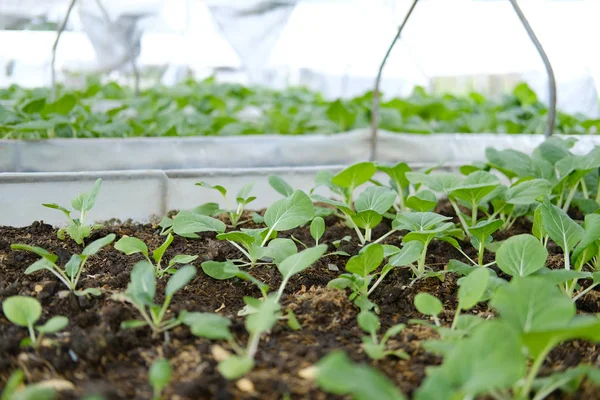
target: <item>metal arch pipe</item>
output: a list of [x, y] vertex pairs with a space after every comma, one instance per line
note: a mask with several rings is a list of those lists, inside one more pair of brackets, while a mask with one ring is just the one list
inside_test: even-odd
[[532, 29], [528, 21], [519, 6], [516, 0], [509, 0], [527, 33], [537, 50], [544, 64], [548, 77], [549, 100], [547, 125], [546, 127], [545, 136], [548, 137], [552, 135], [554, 131], [555, 120], [556, 116], [556, 104], [557, 100], [556, 89], [556, 82], [552, 66], [547, 55], [538, 39]]
[[374, 161], [376, 156], [377, 146], [377, 133], [379, 122], [379, 95], [380, 97], [379, 89], [383, 70], [393, 48], [400, 37], [403, 29], [405, 26], [419, 0], [414, 0], [403, 21], [399, 27], [396, 35], [390, 45], [380, 65], [376, 79], [373, 94], [371, 114], [371, 127], [370, 150], [370, 160]]

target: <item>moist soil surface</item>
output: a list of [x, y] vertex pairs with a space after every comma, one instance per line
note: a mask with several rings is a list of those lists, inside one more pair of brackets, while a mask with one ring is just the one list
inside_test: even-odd
[[[68, 328], [59, 334], [48, 335], [39, 349], [20, 348], [19, 342], [27, 336], [27, 329], [13, 325], [0, 312], [0, 388], [14, 369], [22, 368], [29, 382], [60, 379], [63, 386], [72, 387], [59, 393], [61, 399], [79, 399], [96, 393], [107, 399], [150, 399], [152, 395], [147, 375], [151, 363], [160, 356], [169, 359], [173, 372], [172, 380], [162, 397], [170, 399], [331, 399], [340, 398], [321, 391], [310, 381], [298, 374], [335, 349], [343, 349], [354, 362], [366, 363], [380, 370], [410, 397], [425, 377], [426, 368], [440, 363], [442, 359], [425, 351], [420, 345], [422, 341], [436, 338], [436, 332], [424, 326], [408, 323], [409, 319], [427, 319], [413, 307], [414, 296], [421, 291], [436, 295], [444, 304], [441, 323], [450, 324], [456, 307], [457, 276], [447, 273], [444, 281], [434, 278], [420, 280], [411, 285], [412, 273], [407, 269], [395, 268], [369, 298], [379, 306], [382, 330], [398, 323], [406, 323], [406, 328], [389, 342], [390, 349], [403, 349], [411, 358], [407, 360], [389, 357], [379, 361], [370, 360], [361, 347], [362, 332], [355, 321], [359, 309], [348, 300], [348, 292], [326, 288], [328, 282], [343, 272], [347, 257], [327, 256], [305, 271], [292, 277], [282, 298], [282, 310], [292, 309], [303, 329], [294, 332], [282, 319], [260, 343], [255, 368], [241, 381], [227, 381], [217, 372], [215, 356], [220, 349], [231, 350], [226, 343], [195, 337], [184, 324], [171, 330], [167, 336], [153, 337], [148, 327], [120, 330], [121, 321], [138, 318], [137, 312], [131, 305], [111, 299], [111, 295], [126, 290], [132, 266], [143, 256], [128, 256], [109, 246], [88, 260], [78, 288], [100, 288], [103, 295], [96, 297], [60, 296], [65, 287], [47, 270], [24, 276], [25, 269], [39, 257], [31, 253], [11, 250], [10, 244], [21, 243], [43, 247], [59, 256], [58, 265], [64, 265], [72, 254], [79, 254], [82, 248], [69, 239], [64, 241], [57, 239], [57, 229], [41, 221], [24, 228], [0, 227], [0, 302], [12, 295], [34, 296], [43, 304], [42, 322], [56, 315], [66, 315], [70, 321]], [[243, 320], [237, 313], [244, 305], [243, 296], [259, 297], [260, 293], [254, 285], [238, 279], [217, 281], [202, 273], [200, 263], [206, 260], [222, 261], [242, 256], [229, 242], [216, 240], [214, 233], [205, 233], [198, 239], [176, 238], [163, 259], [167, 260], [176, 254], [199, 255], [193, 263], [199, 272], [190, 284], [175, 294], [170, 307], [171, 316], [183, 311], [215, 312], [232, 320], [231, 329], [238, 343], [245, 345], [248, 339]], [[544, 375], [583, 363], [598, 364], [598, 346], [582, 341], [571, 341], [561, 345], [549, 355], [541, 372]], [[164, 240], [157, 225], [113, 222], [94, 232], [86, 243], [111, 233], [134, 236], [144, 241], [150, 249], [157, 248]], [[360, 249], [354, 232], [335, 216], [325, 217], [327, 229], [320, 243], [329, 244], [329, 251], [342, 250], [354, 256]], [[450, 259], [467, 260], [448, 243], [433, 241], [429, 248], [427, 263], [433, 270], [443, 270]], [[281, 279], [276, 267], [256, 266], [250, 273], [273, 288], [277, 288]], [[550, 398], [571, 399], [598, 399], [596, 389], [585, 381], [577, 392], [569, 395], [556, 393]], [[600, 292], [593, 291], [576, 303], [580, 312], [598, 313]], [[307, 226], [280, 233], [278, 237], [293, 237], [309, 245], [314, 245]], [[526, 220], [519, 220], [512, 229], [496, 236], [501, 240], [515, 234], [530, 232], [531, 224]], [[562, 256], [556, 247], [550, 246], [549, 267], [561, 268]], [[485, 317], [493, 314], [484, 303], [469, 312]], [[383, 243], [401, 246], [401, 232], [389, 236]], [[389, 223], [383, 222], [372, 234], [376, 238], [389, 231]], [[156, 302], [161, 302], [165, 284], [164, 279], [158, 281]], [[336, 249], [331, 243], [348, 235], [353, 237]], [[473, 247], [465, 241], [463, 248], [469, 256], [475, 257]], [[448, 215], [453, 214], [443, 202], [436, 211]], [[486, 254], [486, 262], [493, 260], [493, 254]]]

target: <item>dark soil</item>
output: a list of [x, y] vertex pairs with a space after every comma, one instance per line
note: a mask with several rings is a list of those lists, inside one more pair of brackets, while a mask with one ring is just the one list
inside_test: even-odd
[[[82, 248], [70, 240], [62, 241], [57, 238], [56, 229], [41, 221], [24, 228], [0, 227], [0, 301], [12, 295], [34, 296], [43, 304], [42, 322], [55, 315], [67, 315], [70, 321], [67, 331], [49, 337], [38, 351], [19, 347], [19, 342], [28, 335], [25, 329], [13, 325], [0, 314], [0, 387], [14, 369], [23, 368], [29, 383], [52, 379], [70, 381], [75, 389], [61, 391], [61, 399], [78, 399], [86, 395], [99, 394], [108, 399], [150, 399], [151, 391], [147, 376], [148, 367], [158, 357], [168, 357], [173, 369], [173, 379], [163, 398], [178, 399], [322, 399], [337, 398], [321, 391], [299, 375], [299, 371], [310, 366], [335, 349], [344, 349], [353, 361], [367, 363], [379, 369], [409, 395], [418, 387], [425, 375], [426, 367], [438, 364], [441, 360], [423, 350], [420, 345], [422, 341], [436, 337], [435, 332], [423, 326], [408, 324], [399, 336], [390, 341], [391, 348], [404, 349], [411, 357], [406, 361], [390, 357], [380, 361], [371, 361], [360, 348], [362, 332], [356, 324], [357, 308], [347, 299], [348, 293], [326, 288], [328, 282], [343, 272], [347, 257], [327, 256], [309, 269], [291, 279], [282, 300], [284, 309], [292, 309], [303, 328], [294, 332], [282, 321], [261, 341], [254, 370], [242, 382], [229, 382], [219, 375], [213, 354], [220, 346], [229, 351], [227, 344], [194, 337], [185, 326], [177, 327], [166, 337], [153, 338], [148, 327], [123, 331], [118, 328], [122, 321], [137, 318], [136, 312], [130, 305], [111, 300], [111, 294], [126, 290], [131, 268], [142, 256], [126, 256], [109, 246], [89, 260], [79, 286], [101, 288], [103, 295], [93, 298], [57, 295], [65, 288], [48, 272], [42, 271], [26, 276], [22, 272], [39, 257], [30, 253], [11, 251], [10, 243], [23, 243], [40, 246], [58, 255], [60, 266]], [[239, 343], [246, 343], [247, 337], [242, 318], [236, 315], [243, 306], [243, 296], [260, 296], [254, 285], [240, 280], [216, 281], [203, 274], [199, 267], [202, 261], [240, 257], [237, 250], [225, 242], [216, 240], [213, 234], [202, 234], [200, 239], [176, 238], [166, 254], [166, 260], [176, 254], [191, 254], [200, 256], [194, 263], [200, 271], [195, 279], [174, 297], [170, 310], [174, 314], [182, 310], [216, 312], [233, 320], [232, 330]], [[407, 270], [397, 269], [391, 273], [369, 298], [379, 306], [382, 328], [414, 318], [426, 318], [413, 307], [413, 297], [424, 290], [440, 298], [446, 307], [441, 322], [451, 322], [456, 304], [457, 278], [449, 273], [443, 282], [435, 278], [420, 280], [410, 287], [411, 273]], [[584, 363], [597, 364], [599, 352], [596, 346], [582, 341], [574, 341], [562, 345], [550, 354], [543, 369], [543, 374]], [[159, 246], [164, 239], [154, 224], [113, 223], [94, 233], [90, 241], [109, 234], [136, 236], [146, 242], [151, 249]], [[446, 242], [432, 242], [426, 264], [442, 271], [450, 259], [464, 260], [461, 254]], [[327, 229], [322, 241], [335, 251], [330, 242], [354, 233], [333, 216], [326, 219]], [[278, 286], [281, 277], [275, 268], [257, 267], [251, 273], [273, 288]], [[599, 292], [592, 291], [577, 303], [582, 312], [599, 313]], [[585, 382], [577, 394], [555, 398], [597, 399], [597, 392]], [[294, 237], [308, 244], [314, 243], [306, 227], [283, 233], [279, 237]], [[530, 231], [531, 225], [524, 219], [500, 239]], [[357, 241], [342, 242], [341, 249], [355, 255], [359, 249]], [[471, 312], [483, 315], [492, 313], [482, 304]], [[400, 234], [387, 237], [386, 243], [400, 245]], [[161, 301], [165, 282], [160, 280], [156, 300]], [[386, 232], [385, 222], [373, 234], [374, 239]], [[562, 264], [561, 254], [553, 254], [550, 263]], [[446, 205], [442, 204], [437, 211], [451, 215]], [[469, 256], [476, 256], [470, 245], [465, 243]], [[492, 260], [494, 255], [486, 255], [486, 260]]]

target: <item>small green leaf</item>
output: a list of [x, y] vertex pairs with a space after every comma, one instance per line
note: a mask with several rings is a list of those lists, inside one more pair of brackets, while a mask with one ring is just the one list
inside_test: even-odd
[[420, 212], [427, 212], [433, 210], [437, 204], [437, 198], [434, 192], [425, 189], [417, 191], [414, 195], [408, 197], [405, 204], [409, 209]]
[[116, 237], [116, 234], [110, 234], [94, 241], [84, 248], [81, 255], [88, 256], [94, 255], [104, 247], [113, 242]]
[[172, 371], [169, 361], [165, 359], [158, 359], [154, 361], [149, 370], [148, 377], [151, 384], [153, 388], [154, 394], [160, 394], [168, 385], [171, 379]]
[[217, 368], [219, 372], [224, 377], [229, 380], [234, 380], [240, 378], [250, 372], [254, 366], [254, 359], [247, 357], [231, 356], [226, 359], [220, 362], [219, 363]]
[[421, 292], [416, 295], [414, 299], [414, 304], [418, 311], [422, 314], [433, 316], [437, 316], [442, 312], [443, 308], [441, 301], [434, 296], [428, 293]]
[[217, 235], [217, 239], [221, 240], [225, 240], [232, 241], [238, 243], [242, 245], [247, 249], [254, 243], [256, 239], [252, 236], [246, 233], [237, 231], [232, 231], [234, 232], [221, 233]]
[[229, 319], [214, 313], [188, 312], [183, 312], [180, 318], [184, 324], [188, 325], [192, 334], [196, 336], [214, 340], [230, 340], [232, 337], [229, 327], [232, 323]]
[[293, 330], [297, 331], [302, 329], [301, 325], [297, 319], [294, 313], [291, 309], [287, 309], [287, 323], [289, 327]]
[[307, 194], [301, 191], [296, 191], [290, 196], [275, 202], [267, 209], [264, 216], [265, 223], [272, 231], [283, 231], [292, 229], [311, 220], [314, 216], [314, 206]]
[[374, 164], [370, 162], [362, 162], [353, 165], [343, 170], [332, 178], [332, 183], [338, 186], [349, 189], [352, 191], [357, 187], [369, 181], [376, 171], [376, 168]]
[[68, 318], [64, 316], [55, 316], [49, 320], [41, 326], [37, 326], [36, 328], [39, 332], [47, 334], [50, 333], [54, 333], [60, 331], [64, 329], [68, 326], [69, 322]]
[[91, 210], [95, 204], [96, 199], [99, 192], [102, 181], [99, 177], [95, 182], [90, 192], [79, 194], [76, 198], [72, 200], [72, 207], [76, 210], [83, 212]]
[[470, 309], [480, 302], [486, 291], [489, 278], [489, 272], [483, 268], [478, 268], [472, 272], [463, 279], [458, 291], [458, 299], [459, 303], [458, 307], [461, 309], [466, 310]]
[[58, 258], [57, 256], [40, 247], [35, 246], [31, 246], [23, 244], [12, 244], [10, 249], [16, 250], [20, 250], [32, 252], [46, 259], [52, 263], [56, 262]]
[[[158, 265], [161, 261], [164, 254], [173, 241], [174, 240], [173, 236], [170, 232], [162, 245], [153, 251], [152, 256], [152, 257]], [[142, 253], [148, 256], [147, 247], [146, 249], [146, 253]]]
[[312, 237], [318, 245], [318, 242], [324, 233], [325, 231], [325, 223], [323, 218], [321, 217], [315, 217], [312, 221], [310, 227], [310, 232]]
[[54, 264], [45, 258], [43, 258], [38, 260], [29, 266], [24, 272], [25, 275], [28, 275], [32, 273], [36, 272], [40, 270], [46, 270], [53, 271], [55, 267], [55, 264]]
[[139, 239], [134, 237], [124, 236], [116, 242], [114, 246], [116, 250], [118, 250], [128, 255], [137, 253], [141, 253], [148, 257], [148, 249], [145, 243]]
[[282, 262], [277, 265], [279, 271], [285, 280], [294, 275], [306, 269], [312, 265], [318, 260], [320, 259], [327, 249], [327, 245], [320, 245], [315, 247], [309, 248], [285, 258]]
[[352, 273], [365, 277], [380, 266], [383, 260], [383, 249], [381, 245], [375, 244], [367, 247], [363, 253], [349, 259], [346, 265], [346, 270]]
[[364, 311], [360, 312], [357, 317], [357, 320], [360, 328], [364, 331], [368, 333], [377, 332], [380, 328], [380, 323], [379, 319], [376, 314], [370, 311]]
[[527, 205], [535, 202], [538, 197], [545, 195], [547, 196], [551, 194], [552, 190], [552, 184], [548, 181], [544, 179], [532, 179], [530, 180], [523, 181], [509, 188], [506, 195], [506, 202], [510, 204], [518, 204]]
[[397, 194], [388, 188], [375, 186], [371, 186], [364, 190], [357, 198], [354, 205], [357, 212], [369, 211], [373, 211], [379, 214], [384, 214], [391, 208], [397, 196]]
[[224, 280], [232, 278], [236, 276], [240, 271], [238, 267], [231, 261], [220, 262], [214, 261], [206, 261], [201, 264], [201, 266], [204, 272], [209, 276], [215, 279], [220, 280]]
[[168, 266], [169, 268], [177, 264], [188, 264], [197, 259], [198, 257], [199, 256], [194, 256], [188, 255], [181, 254], [174, 256], [169, 262]]
[[148, 305], [152, 305], [156, 290], [156, 283], [155, 279], [154, 266], [147, 261], [140, 261], [134, 265], [131, 274], [131, 280], [128, 286], [127, 291], [128, 294], [136, 304]]
[[197, 237], [196, 233], [203, 232], [216, 232], [221, 233], [225, 231], [226, 226], [221, 220], [187, 211], [181, 211], [173, 218], [173, 231], [179, 235], [189, 235], [192, 237]]
[[121, 322], [120, 327], [121, 330], [132, 329], [133, 329], [145, 326], [149, 324], [145, 321], [141, 320], [127, 320]]
[[285, 197], [292, 195], [294, 191], [292, 187], [282, 178], [273, 174], [268, 177], [268, 181], [272, 188]]
[[581, 239], [584, 237], [584, 229], [574, 221], [561, 209], [551, 204], [549, 199], [547, 197], [540, 207], [541, 207], [541, 215], [544, 230], [557, 245], [562, 248], [565, 253], [570, 253]]
[[216, 190], [224, 197], [226, 197], [227, 191], [223, 186], [217, 185], [211, 185], [206, 182], [199, 182], [194, 185]]
[[422, 253], [424, 249], [424, 247], [422, 243], [418, 241], [409, 241], [404, 244], [400, 251], [390, 257], [389, 262], [390, 265], [395, 267], [400, 266], [405, 266], [410, 265], [414, 262], [418, 260]]
[[166, 296], [171, 296], [190, 282], [195, 276], [197, 271], [196, 268], [190, 265], [185, 265], [177, 270], [175, 274], [171, 276], [166, 286], [165, 292]]
[[8, 320], [17, 325], [24, 327], [32, 326], [40, 317], [42, 312], [42, 307], [38, 300], [32, 297], [22, 296], [12, 296], [5, 299], [2, 303], [3, 311]]
[[274, 263], [278, 264], [288, 257], [292, 255], [297, 253], [297, 247], [294, 241], [290, 239], [285, 238], [277, 238], [270, 241], [267, 248], [266, 256], [272, 258]]
[[74, 254], [76, 255], [72, 255], [70, 259], [65, 266], [65, 271], [66, 275], [70, 278], [74, 278], [77, 274], [80, 268], [82, 260], [82, 256], [78, 255]]

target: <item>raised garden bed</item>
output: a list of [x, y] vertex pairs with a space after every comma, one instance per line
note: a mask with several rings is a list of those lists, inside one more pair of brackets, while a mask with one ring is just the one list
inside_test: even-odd
[[[600, 331], [597, 254], [600, 243], [598, 192], [599, 148], [580, 156], [569, 154], [570, 145], [555, 138], [537, 149], [533, 157], [512, 151], [489, 151], [487, 165], [463, 167], [460, 173], [421, 173], [400, 164], [378, 172], [389, 175], [396, 184], [379, 186], [369, 183], [377, 167], [365, 162], [341, 171], [319, 173], [317, 182], [331, 189], [325, 197], [294, 189], [280, 179], [270, 178], [270, 185], [281, 195], [258, 214], [243, 210], [252, 206], [252, 191], [241, 190], [226, 214], [215, 205], [205, 205], [192, 211], [170, 212], [167, 218], [147, 224], [111, 222], [93, 228], [89, 236], [76, 220], [65, 232], [39, 221], [23, 228], [0, 227], [0, 299], [5, 313], [0, 317], [0, 383], [18, 368], [26, 382], [52, 385], [66, 399], [98, 394], [107, 399], [153, 397], [147, 371], [156, 385], [171, 371], [162, 398], [326, 399], [345, 394], [358, 399], [415, 399], [486, 398], [597, 398]], [[24, 343], [28, 328], [18, 326], [18, 316], [5, 306], [14, 295], [35, 297], [43, 306], [37, 327], [57, 316], [69, 317], [68, 324], [38, 342]], [[69, 290], [56, 274], [35, 269], [48, 262], [72, 268], [64, 282], [73, 282], [74, 254], [85, 262], [85, 271]], [[87, 210], [93, 205], [100, 183], [73, 202], [73, 207]], [[149, 324], [126, 322], [140, 320], [145, 302], [159, 304]], [[203, 184], [196, 190], [219, 195], [222, 189]], [[172, 235], [173, 241], [160, 258], [157, 249]], [[393, 326], [388, 341], [381, 347], [382, 335]], [[16, 243], [42, 247], [58, 257], [52, 255]], [[159, 312], [168, 291], [170, 302]], [[166, 265], [179, 254], [179, 263]], [[156, 281], [156, 295], [149, 289]]]

